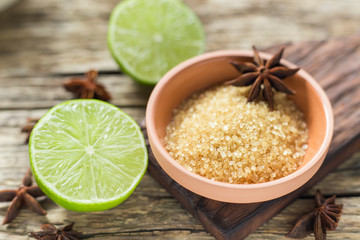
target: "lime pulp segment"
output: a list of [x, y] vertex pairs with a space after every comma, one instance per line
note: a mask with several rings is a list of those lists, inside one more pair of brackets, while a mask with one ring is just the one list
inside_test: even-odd
[[65, 208], [76, 211], [89, 211], [104, 210], [115, 206], [122, 202], [132, 193], [144, 174], [147, 166], [147, 152], [143, 136], [135, 121], [115, 106], [98, 100], [72, 100], [53, 107], [38, 123], [34, 128], [31, 135], [29, 144], [30, 152], [30, 161], [34, 177], [40, 188], [54, 201]]
[[176, 0], [126, 0], [119, 3], [113, 11], [110, 18], [108, 34], [108, 44], [111, 52], [123, 71], [142, 83], [149, 84], [156, 84], [165, 73], [173, 67], [185, 60], [204, 52], [205, 46], [205, 37], [203, 28], [200, 21], [193, 11], [180, 1]]

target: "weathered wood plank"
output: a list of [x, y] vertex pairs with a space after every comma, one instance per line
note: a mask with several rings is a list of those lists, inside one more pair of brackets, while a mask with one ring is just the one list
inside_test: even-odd
[[[312, 210], [314, 206], [314, 201], [311, 199], [298, 199], [267, 223], [265, 224], [247, 238], [247, 240], [267, 240], [275, 240], [288, 239], [284, 235], [289, 232], [293, 223], [297, 217], [307, 212]], [[359, 206], [360, 200], [358, 196], [353, 198], [337, 198], [336, 201], [338, 203], [343, 203], [344, 205], [343, 213], [340, 220], [339, 225], [336, 231], [332, 231], [328, 232], [327, 239], [333, 240], [346, 239], [358, 239], [359, 235], [358, 231], [360, 218], [360, 204]], [[311, 235], [303, 240], [307, 240], [314, 239], [313, 235]]]
[[[0, 97], [0, 110], [44, 108], [49, 108], [61, 102], [72, 99], [72, 94], [66, 91], [62, 86], [63, 82], [71, 78], [71, 76], [46, 76], [44, 77], [36, 77], [14, 78], [9, 79], [4, 77], [0, 79], [1, 92]], [[118, 106], [133, 107], [145, 107], [152, 88], [138, 84], [125, 75], [121, 74], [100, 74], [98, 78], [98, 82], [104, 85], [113, 97], [111, 103]]]
[[[66, 222], [76, 221], [75, 228], [89, 235], [89, 239], [137, 239], [141, 238], [146, 239], [214, 239], [204, 232], [201, 225], [184, 210], [178, 207], [178, 203], [171, 198], [162, 198], [140, 197], [135, 190], [134, 195], [121, 205], [111, 210], [102, 213], [82, 214], [82, 216], [77, 213], [64, 210], [59, 208], [50, 201], [46, 200], [40, 202], [47, 207], [55, 209], [46, 217], [36, 216], [26, 209], [22, 211], [17, 220], [12, 224], [7, 227], [0, 226], [0, 239], [8, 239], [8, 232], [11, 232], [14, 239], [30, 239], [25, 235], [33, 230], [38, 230], [39, 224], [48, 221], [61, 225], [64, 224], [57, 219], [66, 219]], [[262, 240], [288, 239], [283, 236], [290, 230], [293, 221], [300, 215], [313, 207], [313, 200], [309, 199], [299, 199], [247, 238], [249, 240], [264, 239]], [[344, 210], [337, 230], [328, 233], [328, 239], [358, 239], [358, 230], [360, 226], [360, 204], [360, 197], [352, 198], [337, 198], [337, 202], [345, 204]], [[144, 225], [145, 220], [152, 222], [156, 220], [151, 229], [148, 225]], [[147, 202], [146, 206], [139, 208], [139, 202]], [[168, 214], [173, 214], [173, 216], [164, 216], [164, 210], [166, 207]], [[311, 236], [305, 239], [314, 239]], [[141, 222], [138, 224], [134, 221]], [[2, 207], [0, 211], [3, 212]]]
[[[213, 239], [203, 228], [201, 224], [183, 209], [179, 207], [179, 203], [174, 199], [160, 187], [156, 183], [150, 176], [146, 174], [143, 180], [130, 198], [120, 205], [110, 210], [90, 213], [79, 213], [66, 210], [58, 206], [46, 197], [41, 203], [48, 212], [47, 216], [39, 216], [33, 213], [29, 209], [24, 209], [15, 221], [6, 226], [0, 225], [0, 239], [29, 239], [25, 236], [31, 231], [38, 230], [40, 225], [49, 222], [56, 224], [68, 223], [73, 221], [76, 222], [76, 229], [83, 232], [92, 239], [135, 239], [140, 237], [149, 238], [171, 238], [179, 234], [184, 237], [194, 237], [194, 239]], [[4, 217], [8, 204], [0, 204], [0, 215]]]
[[[0, 15], [0, 53], [6, 61], [0, 61], [0, 77], [17, 76], [36, 76], [56, 73], [83, 72], [92, 67], [105, 71], [119, 70], [108, 51], [106, 41], [107, 23], [111, 11], [119, 0], [98, 1], [94, 0], [82, 1], [54, 1], [30, 0], [23, 1], [5, 14]], [[314, 39], [321, 39], [352, 34], [357, 32], [360, 19], [360, 2], [355, 0], [342, 1], [332, 0], [311, 0], [297, 1], [277, 0], [273, 1], [253, 0], [240, 1], [222, 0], [186, 0], [185, 2], [197, 13], [204, 24], [207, 35], [208, 50], [236, 48], [248, 48], [253, 44], [264, 46], [280, 42], [291, 41], [295, 42]]]
[[360, 173], [360, 151], [356, 153], [349, 159], [341, 165], [333, 172], [329, 174], [321, 181], [303, 195], [303, 197], [310, 197], [314, 196], [316, 189], [321, 189], [322, 192], [329, 195], [334, 194], [341, 196], [346, 196], [350, 197], [355, 196], [359, 196], [360, 185], [360, 181], [359, 177]]

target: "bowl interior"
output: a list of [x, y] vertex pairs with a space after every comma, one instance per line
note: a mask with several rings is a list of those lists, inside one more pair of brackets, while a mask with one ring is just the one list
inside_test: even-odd
[[[179, 105], [183, 100], [195, 92], [206, 88], [212, 85], [237, 77], [240, 74], [229, 64], [229, 60], [244, 61], [251, 61], [252, 57], [225, 56], [207, 59], [189, 65], [179, 71], [174, 71], [170, 78], [162, 84], [162, 94], [158, 94], [158, 98], [154, 107], [156, 114], [154, 121], [155, 131], [161, 141], [166, 133], [166, 127], [171, 120], [173, 109]], [[320, 96], [310, 81], [306, 81], [305, 78], [310, 77], [305, 71], [300, 70], [297, 74], [285, 80], [285, 83], [292, 89], [296, 91], [296, 94], [290, 97], [304, 114], [309, 132], [308, 143], [308, 147], [302, 163], [299, 169], [303, 167], [314, 157], [321, 147], [326, 136], [326, 131], [327, 123], [325, 110]], [[282, 60], [282, 64], [292, 68], [296, 66]], [[264, 55], [263, 58], [268, 58], [268, 55]]]

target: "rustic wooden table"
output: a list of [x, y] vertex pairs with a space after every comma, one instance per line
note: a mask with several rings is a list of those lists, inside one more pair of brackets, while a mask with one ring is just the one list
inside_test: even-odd
[[[23, 0], [11, 9], [0, 14], [0, 185], [0, 189], [16, 188], [28, 166], [28, 148], [24, 143], [25, 135], [20, 133], [20, 129], [28, 117], [40, 117], [52, 106], [72, 97], [61, 87], [61, 83], [70, 76], [81, 75], [91, 67], [100, 70], [100, 80], [111, 92], [114, 98], [112, 103], [120, 107], [138, 121], [144, 117], [146, 103], [151, 90], [135, 83], [128, 77], [120, 73], [107, 48], [106, 41], [107, 22], [111, 10], [119, 0], [96, 1], [66, 0]], [[197, 13], [204, 24], [207, 35], [208, 50], [235, 48], [248, 48], [253, 44], [263, 47], [282, 42], [328, 39], [341, 36], [353, 35], [358, 32], [360, 19], [360, 2], [356, 0], [339, 1], [335, 0], [308, 0], [298, 1], [276, 0], [271, 1], [257, 0], [186, 0], [185, 2]], [[214, 239], [195, 218], [194, 218], [150, 176], [146, 174], [134, 194], [120, 206], [107, 211], [81, 214], [63, 209], [47, 198], [40, 202], [49, 213], [45, 216], [38, 216], [27, 209], [23, 210], [15, 221], [8, 225], [0, 227], [0, 239], [29, 239], [28, 233], [38, 229], [41, 224], [52, 223], [60, 226], [74, 221], [76, 230], [82, 231], [91, 239]], [[360, 178], [360, 152], [349, 159], [335, 171], [251, 235], [246, 239], [284, 239], [283, 235], [288, 232], [296, 216], [312, 208], [314, 189], [319, 188], [325, 194], [338, 194], [338, 202], [344, 203], [344, 211], [338, 229], [328, 234], [328, 239], [360, 239]], [[0, 222], [6, 212], [9, 203], [0, 203]]]

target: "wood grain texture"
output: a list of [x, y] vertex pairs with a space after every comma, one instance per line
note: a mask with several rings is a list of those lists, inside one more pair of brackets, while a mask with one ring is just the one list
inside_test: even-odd
[[[113, 102], [139, 121], [145, 114], [145, 107], [150, 90], [137, 85], [126, 76], [121, 75], [117, 66], [109, 54], [106, 43], [107, 22], [111, 11], [119, 0], [60, 0], [22, 0], [10, 10], [0, 14], [0, 189], [16, 188], [28, 165], [28, 154], [27, 145], [23, 144], [25, 136], [19, 132], [27, 117], [40, 117], [53, 105], [72, 97], [61, 88], [60, 84], [69, 77], [75, 75], [80, 76], [91, 67], [100, 70], [99, 81], [108, 87], [113, 95]], [[184, 0], [195, 12], [204, 24], [207, 37], [207, 50], [249, 48], [253, 43], [260, 48], [283, 42], [298, 42], [312, 40], [320, 40], [343, 36], [353, 35], [359, 31], [360, 11], [360, 2], [356, 0], [307, 0], [299, 1], [277, 0], [268, 1], [264, 0]], [[68, 211], [57, 206], [48, 199], [42, 201], [48, 212], [47, 217], [38, 216], [25, 209], [12, 224], [0, 227], [0, 240], [30, 239], [27, 234], [38, 229], [41, 224], [50, 222], [60, 226], [73, 221], [77, 222], [74, 228], [87, 234], [89, 239], [214, 239], [207, 233], [202, 224], [181, 207], [174, 198], [151, 177], [147, 173], [136, 191], [128, 200], [116, 208], [103, 212], [80, 214]], [[360, 155], [358, 154], [328, 176], [317, 185], [324, 193], [341, 195], [340, 201], [346, 205], [338, 230], [329, 234], [327, 239], [359, 239], [360, 231], [360, 190], [359, 169]], [[297, 215], [311, 208], [314, 189], [310, 189], [297, 200], [252, 234], [247, 239], [265, 239], [271, 240], [284, 239], [284, 235]], [[346, 90], [339, 98], [344, 100], [338, 106], [352, 104], [346, 91], [352, 92], [348, 85]], [[0, 203], [0, 222], [8, 206], [8, 203]], [[344, 129], [350, 120], [344, 117]], [[313, 62], [305, 62], [310, 68]], [[304, 56], [312, 51], [302, 52]], [[342, 76], [347, 77], [345, 71]]]
[[[63, 101], [68, 100], [73, 96], [62, 87], [63, 82], [75, 75], [70, 76], [33, 77], [21, 78], [11, 78], [10, 82], [8, 78], [0, 78], [0, 84], [2, 92], [0, 95], [0, 110], [13, 109], [26, 110], [24, 109], [42, 108], [47, 109]], [[152, 88], [150, 87], [139, 86], [136, 82], [132, 81], [128, 76], [119, 74], [100, 74], [97, 81], [105, 86], [107, 89], [111, 89], [112, 97], [112, 103], [121, 107], [145, 107]]]
[[[108, 52], [106, 40], [107, 25], [110, 13], [119, 0], [108, 0], [104, 1], [90, 0], [85, 1], [77, 0], [65, 0], [61, 1], [51, 0], [28, 0], [22, 2], [4, 14], [0, 15], [0, 31], [6, 34], [0, 34], [0, 52], [7, 61], [0, 62], [0, 77], [49, 75], [56, 73], [74, 73], [84, 72], [93, 66], [103, 71], [118, 71], [118, 68]], [[360, 19], [360, 2], [356, 0], [339, 1], [335, 0], [305, 0], [300, 2], [284, 0], [246, 0], [242, 1], [224, 0], [184, 0], [194, 10], [204, 24], [206, 30], [208, 51], [220, 49], [239, 48], [248, 48], [253, 44], [259, 46], [268, 46], [275, 43], [292, 41], [297, 42], [305, 40], [317, 40], [353, 34], [359, 31], [358, 26]]]

